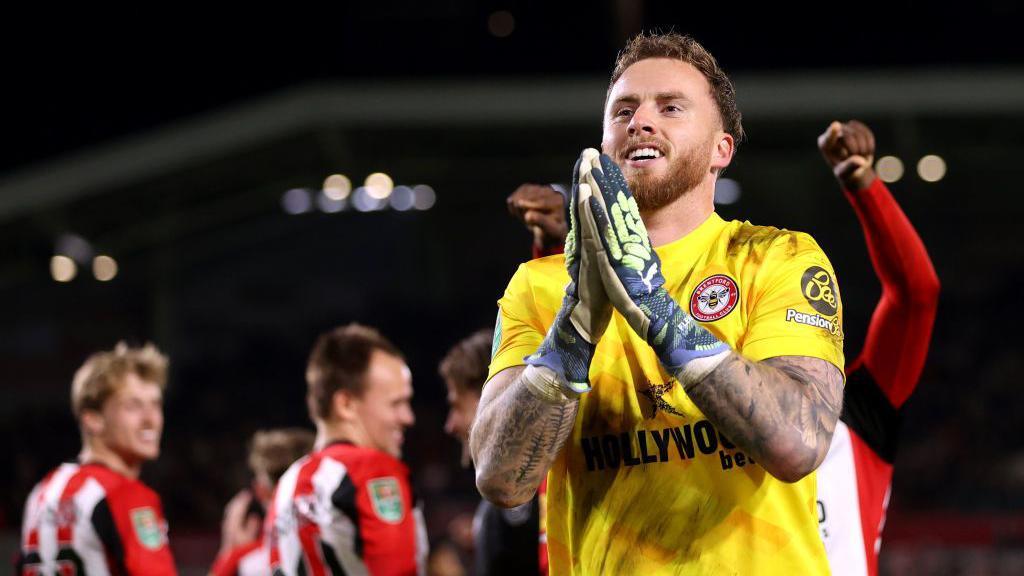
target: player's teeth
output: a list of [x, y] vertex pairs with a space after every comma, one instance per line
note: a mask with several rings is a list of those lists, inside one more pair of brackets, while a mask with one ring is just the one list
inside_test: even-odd
[[652, 148], [641, 148], [643, 149], [638, 149], [632, 152], [629, 159], [635, 160], [639, 158], [657, 158], [661, 157], [661, 153], [657, 150]]

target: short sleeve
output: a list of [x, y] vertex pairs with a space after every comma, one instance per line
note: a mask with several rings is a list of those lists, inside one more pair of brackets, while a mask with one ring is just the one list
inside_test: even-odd
[[416, 574], [418, 570], [417, 518], [413, 506], [414, 499], [406, 468], [400, 462], [385, 458], [377, 458], [361, 472], [367, 476], [356, 481], [355, 497], [360, 533], [363, 540], [362, 557], [370, 574]]
[[505, 293], [498, 302], [498, 312], [494, 332], [494, 343], [492, 349], [492, 356], [487, 380], [507, 368], [524, 364], [524, 358], [537, 350], [543, 340], [546, 331], [537, 313], [533, 293], [529, 279], [529, 268], [525, 265], [520, 265], [507, 287]]
[[175, 575], [177, 571], [169, 548], [167, 534], [168, 528], [159, 497], [152, 491], [138, 483], [127, 484], [109, 495], [107, 500], [114, 525], [123, 555], [123, 566], [128, 574], [139, 575]]
[[769, 247], [753, 290], [752, 309], [748, 311], [748, 327], [740, 350], [743, 355], [753, 360], [782, 356], [806, 356], [820, 358], [833, 364], [843, 372], [844, 366], [842, 318], [842, 304], [834, 270], [826, 255], [809, 235], [796, 232], [798, 249], [794, 252], [781, 245]]

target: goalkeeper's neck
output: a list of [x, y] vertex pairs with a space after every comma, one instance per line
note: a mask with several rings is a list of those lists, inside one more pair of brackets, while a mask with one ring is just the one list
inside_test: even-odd
[[667, 205], [651, 210], [642, 211], [641, 215], [653, 247], [658, 247], [679, 240], [694, 230], [707, 220], [714, 211], [714, 194], [715, 178], [707, 178], [696, 187], [682, 194]]

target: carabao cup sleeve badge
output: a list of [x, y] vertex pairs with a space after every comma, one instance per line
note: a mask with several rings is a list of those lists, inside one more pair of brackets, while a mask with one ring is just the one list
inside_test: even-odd
[[383, 477], [370, 480], [367, 484], [371, 501], [376, 515], [385, 522], [392, 524], [399, 524], [404, 519], [404, 507], [400, 485], [396, 477]]

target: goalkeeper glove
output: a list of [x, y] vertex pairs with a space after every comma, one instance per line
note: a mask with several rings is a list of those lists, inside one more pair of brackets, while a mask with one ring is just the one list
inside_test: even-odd
[[592, 187], [582, 181], [595, 163], [596, 151], [591, 149], [583, 154], [574, 167], [573, 182], [569, 204], [570, 227], [566, 238], [564, 255], [570, 280], [566, 288], [562, 306], [544, 340], [536, 352], [524, 359], [529, 366], [546, 368], [554, 373], [539, 374], [534, 370], [527, 369], [527, 380], [535, 390], [549, 397], [558, 399], [558, 392], [565, 398], [574, 398], [591, 389], [589, 382], [589, 370], [597, 342], [610, 320], [611, 308], [599, 273], [593, 260], [594, 250], [582, 251], [582, 244], [596, 245], [600, 242], [593, 234], [597, 228], [580, 229], [580, 207], [590, 200]]
[[[681, 382], [688, 383], [703, 377], [723, 360], [730, 348], [683, 311], [663, 286], [665, 281], [660, 269], [660, 259], [653, 249], [636, 203], [618, 166], [606, 155], [599, 156], [592, 150], [593, 166], [584, 172], [583, 184], [589, 184], [592, 194], [580, 217], [588, 222], [583, 228], [595, 227], [600, 243], [594, 256], [609, 299], [637, 334], [651, 346], [666, 369]], [[708, 358], [691, 366], [691, 361]]]

